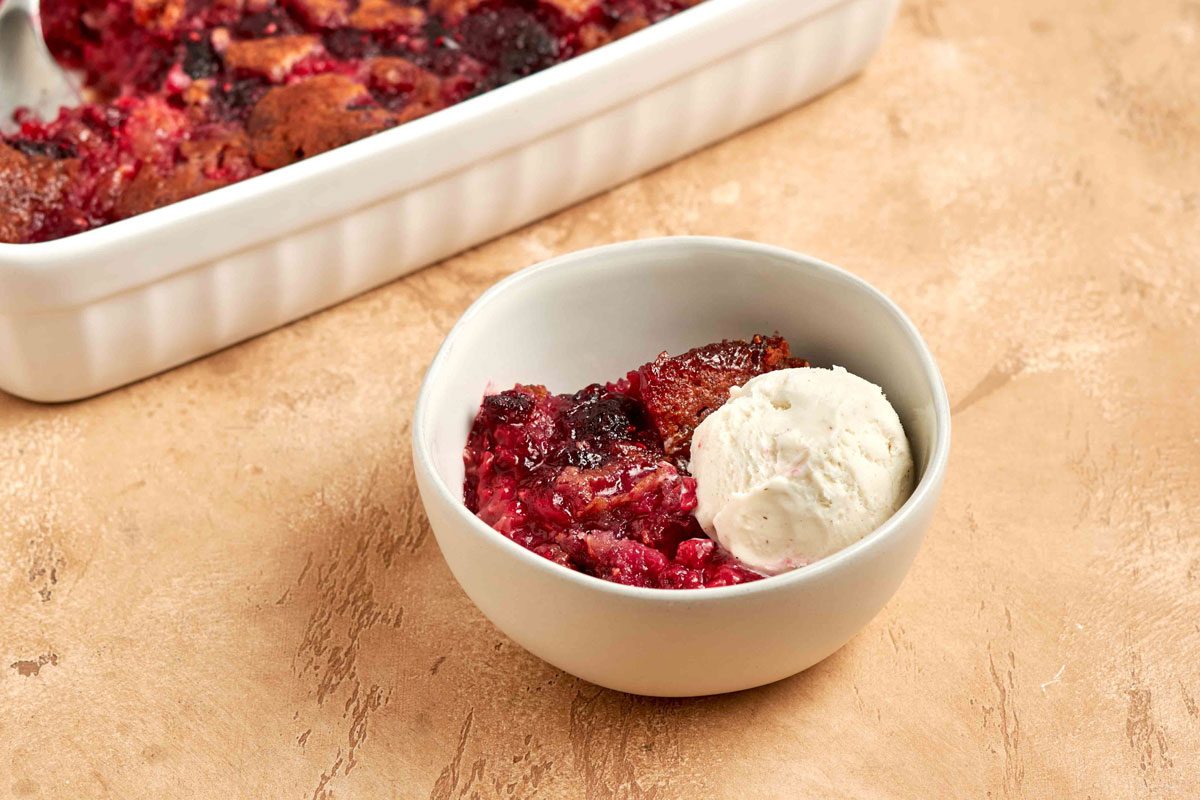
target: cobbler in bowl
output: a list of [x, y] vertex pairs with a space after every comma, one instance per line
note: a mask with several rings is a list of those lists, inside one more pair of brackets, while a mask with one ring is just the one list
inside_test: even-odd
[[25, 243], [52, 240], [129, 217], [269, 171], [410, 121], [557, 64], [673, 15], [702, 0], [44, 0], [41, 11], [47, 42], [60, 62], [83, 73], [90, 101], [49, 121], [18, 113], [19, 131], [0, 136], [0, 242]]
[[[825, 263], [779, 248], [735, 240], [683, 237], [625, 243], [566, 255], [510, 276], [480, 297], [453, 327], [429, 369], [412, 416], [413, 469], [433, 535], [451, 573], [480, 611], [516, 643], [561, 669], [602, 686], [639, 694], [682, 696], [740, 690], [789, 676], [829, 656], [869, 621], [900, 586], [930, 523], [948, 460], [950, 409], [935, 363], [914, 327], [892, 302], [858, 278]], [[722, 424], [742, 403], [762, 401], [762, 386], [797, 387], [846, 378], [832, 364], [862, 377], [884, 391], [910, 442], [916, 484], [901, 510], [858, 540], [786, 573], [755, 567], [745, 557], [772, 556], [717, 524], [709, 531], [705, 508], [743, 470], [707, 471], [717, 455], [801, 455], [796, 449], [763, 447], [756, 431], [776, 439], [760, 422], [797, 420], [806, 439], [821, 445], [829, 418], [814, 394], [792, 393], [744, 419], [748, 428]], [[730, 344], [693, 348], [777, 330], [813, 366], [805, 367], [772, 336], [733, 347], [760, 357], [727, 374], [704, 368], [725, 363], [714, 355]], [[731, 555], [764, 578], [717, 586]], [[859, 432], [872, 433], [876, 425], [863, 423], [856, 395], [832, 394]], [[711, 545], [717, 564], [700, 571], [687, 550]], [[661, 589], [675, 576], [715, 582], [683, 591]], [[876, 448], [851, 448], [840, 453], [857, 460], [884, 456]], [[786, 486], [802, 487], [808, 472], [798, 470]], [[613, 558], [614, 545], [636, 557]], [[712, 433], [730, 434], [725, 450]], [[650, 360], [624, 381], [613, 379]], [[711, 536], [703, 539], [687, 516]]]
[[749, 341], [725, 340], [670, 357], [665, 353], [612, 384], [594, 384], [572, 394], [552, 394], [543, 386], [521, 386], [484, 397], [464, 450], [466, 507], [507, 538], [564, 567], [621, 584], [668, 589], [732, 586], [764, 577], [741, 565], [706, 536], [693, 514], [697, 504], [696, 481], [688, 472], [689, 445], [696, 425], [727, 400], [731, 388], [772, 370], [809, 366], [807, 361], [792, 357], [785, 339], [759, 335]]

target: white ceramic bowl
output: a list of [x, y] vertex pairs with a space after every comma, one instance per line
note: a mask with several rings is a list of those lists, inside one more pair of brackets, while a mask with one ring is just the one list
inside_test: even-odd
[[[656, 696], [690, 696], [734, 691], [769, 683], [802, 671], [833, 653], [870, 621], [897, 589], [909, 568], [934, 511], [945, 472], [950, 442], [950, 411], [938, 368], [914, 326], [891, 301], [860, 279], [820, 261], [779, 248], [735, 240], [685, 237], [631, 242], [570, 254], [519, 272], [487, 291], [454, 326], [428, 372], [414, 413], [413, 442], [416, 475], [429, 520], [448, 565], [465, 592], [498, 628], [532, 653], [576, 676], [611, 689]], [[524, 549], [485, 525], [462, 504], [463, 446], [484, 391], [539, 382], [560, 393], [620, 376], [665, 350], [674, 353], [717, 340], [777, 331], [787, 337], [795, 353], [823, 366], [838, 364], [882, 386], [897, 410], [910, 439], [920, 479], [913, 495], [889, 521], [859, 542], [806, 568], [746, 585], [703, 590], [659, 590], [621, 586], [563, 568]]]

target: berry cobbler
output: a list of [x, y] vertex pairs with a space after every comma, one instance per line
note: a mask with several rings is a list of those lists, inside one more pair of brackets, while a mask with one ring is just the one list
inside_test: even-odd
[[47, 42], [60, 62], [83, 73], [90, 102], [46, 122], [18, 112], [19, 131], [0, 137], [0, 242], [24, 243], [51, 240], [131, 216], [260, 174], [409, 121], [531, 74], [650, 25], [702, 0], [43, 0], [42, 15]]
[[675, 589], [728, 586], [756, 580], [763, 576], [740, 564], [703, 533], [693, 514], [697, 504], [696, 480], [689, 474], [690, 447], [694, 428], [728, 400], [730, 389], [767, 372], [808, 366], [808, 362], [791, 356], [788, 343], [781, 337], [756, 336], [750, 341], [721, 341], [674, 356], [663, 355], [612, 383], [591, 385], [573, 394], [552, 394], [545, 387], [521, 385], [484, 398], [466, 443], [464, 500], [468, 508], [505, 537], [562, 566], [603, 579], [633, 586]]

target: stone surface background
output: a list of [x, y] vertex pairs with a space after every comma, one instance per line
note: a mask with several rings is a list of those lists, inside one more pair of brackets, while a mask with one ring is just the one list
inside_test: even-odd
[[[912, 0], [878, 58], [861, 78], [817, 102], [597, 199], [307, 320], [151, 380], [84, 403], [49, 408], [0, 397], [0, 797], [550, 798], [943, 797], [1191, 798], [1200, 796], [1200, 47], [1200, 2]], [[654, 700], [602, 691], [544, 665], [495, 632], [453, 582], [428, 531], [410, 469], [407, 426], [417, 384], [441, 337], [469, 302], [500, 277], [550, 255], [619, 239], [684, 232], [743, 236], [808, 251], [855, 271], [890, 293], [917, 321], [940, 361], [954, 406], [955, 446], [942, 506], [910, 577], [886, 610], [840, 653], [804, 674], [759, 690], [704, 700]]]

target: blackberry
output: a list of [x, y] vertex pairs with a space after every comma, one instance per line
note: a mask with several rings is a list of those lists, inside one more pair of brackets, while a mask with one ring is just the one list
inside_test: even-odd
[[217, 74], [221, 68], [221, 63], [218, 55], [211, 45], [208, 37], [197, 33], [188, 37], [184, 44], [184, 53], [181, 66], [184, 72], [193, 79], [209, 78]]
[[491, 417], [499, 424], [517, 424], [525, 421], [534, 406], [534, 397], [521, 391], [511, 390], [485, 397], [482, 405], [484, 413]]
[[44, 157], [58, 160], [75, 157], [76, 152], [72, 146], [53, 141], [35, 141], [18, 139], [8, 142], [12, 147], [28, 156], [35, 157]]
[[491, 67], [494, 85], [502, 85], [537, 72], [559, 61], [559, 46], [556, 39], [542, 22], [529, 12], [520, 8], [504, 7], [479, 11], [467, 17], [460, 25], [459, 34], [464, 49], [467, 53]]

